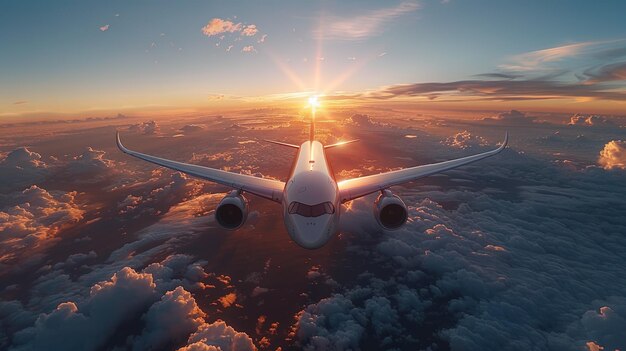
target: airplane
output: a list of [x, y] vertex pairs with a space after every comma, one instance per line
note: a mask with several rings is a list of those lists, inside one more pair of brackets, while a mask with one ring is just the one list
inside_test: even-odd
[[116, 135], [117, 146], [123, 152], [131, 156], [205, 180], [224, 185], [233, 189], [220, 201], [215, 211], [216, 222], [224, 229], [233, 230], [240, 228], [245, 222], [248, 214], [248, 201], [244, 196], [245, 192], [282, 204], [285, 227], [292, 240], [304, 249], [316, 249], [322, 247], [338, 232], [340, 216], [340, 206], [347, 202], [373, 193], [381, 192], [374, 204], [374, 215], [379, 225], [386, 230], [395, 230], [401, 228], [408, 219], [407, 205], [388, 188], [468, 164], [500, 153], [508, 144], [508, 131], [500, 147], [493, 150], [457, 159], [427, 165], [423, 165], [345, 180], [337, 182], [326, 157], [326, 150], [357, 141], [353, 140], [329, 145], [324, 145], [315, 139], [314, 106], [308, 140], [299, 145], [269, 140], [265, 141], [298, 150], [297, 158], [286, 182], [230, 172], [222, 170], [165, 159], [130, 150], [123, 145], [118, 131]]

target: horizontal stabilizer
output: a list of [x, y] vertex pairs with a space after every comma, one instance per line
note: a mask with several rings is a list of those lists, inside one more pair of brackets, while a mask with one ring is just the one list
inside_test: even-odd
[[325, 149], [333, 148], [336, 147], [352, 143], [359, 141], [359, 139], [355, 139], [355, 140], [346, 141], [338, 142], [337, 143], [324, 146]]
[[292, 144], [276, 141], [264, 139], [264, 141], [278, 145], [285, 146], [287, 147], [299, 149], [299, 146]]

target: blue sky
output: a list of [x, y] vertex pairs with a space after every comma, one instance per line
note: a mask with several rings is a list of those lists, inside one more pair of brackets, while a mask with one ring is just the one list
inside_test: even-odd
[[[624, 56], [612, 59], [592, 57], [593, 50], [618, 50], [626, 45], [625, 2], [621, 1], [415, 1], [153, 1], [1, 1], [0, 12], [0, 96], [0, 103], [9, 114], [36, 111], [62, 112], [95, 109], [111, 109], [154, 104], [185, 105], [199, 103], [211, 94], [224, 94], [228, 96], [254, 96], [324, 89], [339, 77], [340, 81], [332, 85], [332, 91], [364, 92], [391, 85], [466, 80], [482, 73], [500, 72], [525, 53], [577, 43], [589, 43], [582, 58], [579, 51], [548, 62], [545, 66], [571, 70], [571, 74], [558, 78], [567, 81], [583, 70], [623, 61]], [[213, 36], [203, 35], [202, 28], [215, 18], [245, 27], [255, 25], [257, 32], [252, 36], [244, 36], [240, 30]], [[288, 69], [297, 79], [290, 79], [281, 67]], [[245, 46], [254, 47], [248, 52], [241, 52]], [[321, 72], [316, 86], [317, 66]]]

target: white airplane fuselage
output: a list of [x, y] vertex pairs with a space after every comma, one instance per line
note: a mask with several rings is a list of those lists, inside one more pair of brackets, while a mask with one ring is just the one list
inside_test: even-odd
[[300, 146], [296, 160], [284, 190], [282, 203], [285, 226], [292, 240], [304, 248], [313, 249], [323, 246], [338, 230], [340, 211], [340, 201], [337, 183], [326, 159], [324, 147], [319, 141], [306, 141]]

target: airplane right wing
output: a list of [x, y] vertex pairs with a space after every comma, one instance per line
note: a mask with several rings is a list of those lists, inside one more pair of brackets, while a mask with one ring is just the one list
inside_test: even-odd
[[338, 182], [340, 197], [342, 203], [397, 185], [455, 168], [495, 155], [502, 151], [506, 146], [508, 142], [508, 133], [506, 133], [505, 138], [501, 146], [496, 149], [486, 152], [453, 160], [432, 164], [419, 166], [373, 175], [350, 179]]
[[117, 132], [116, 139], [118, 148], [123, 152], [134, 157], [202, 179], [210, 181], [236, 189], [251, 193], [264, 198], [280, 203], [282, 199], [285, 183], [281, 181], [262, 178], [249, 175], [234, 173], [212, 168], [169, 160], [131, 150], [125, 147], [121, 142], [119, 132]]

